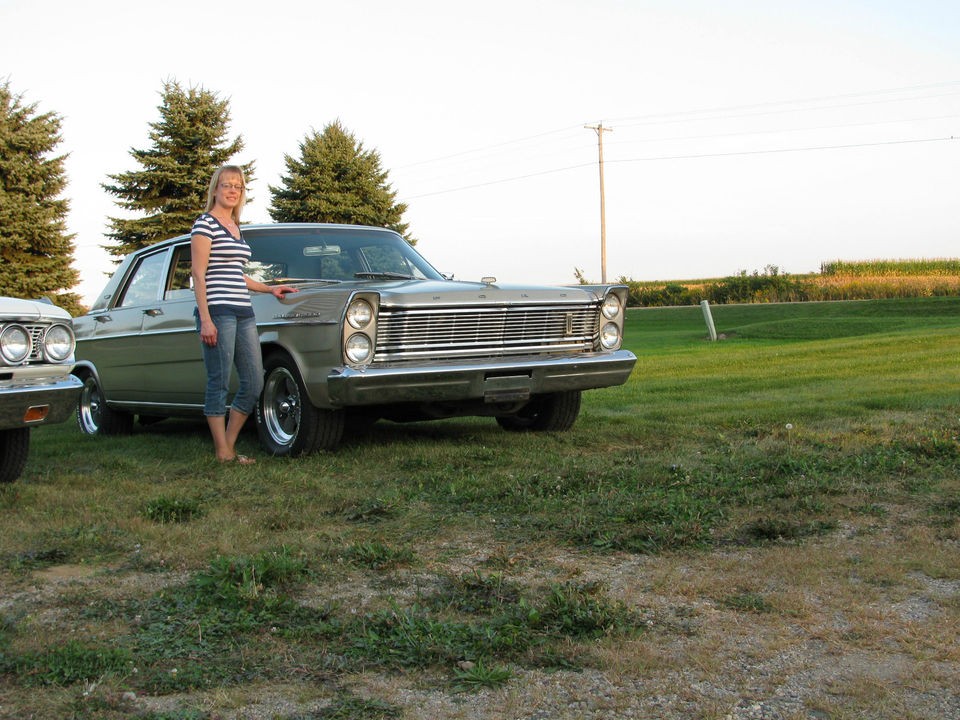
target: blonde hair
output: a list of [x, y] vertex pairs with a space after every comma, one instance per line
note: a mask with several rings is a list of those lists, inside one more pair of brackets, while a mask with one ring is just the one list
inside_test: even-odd
[[226, 173], [239, 175], [242, 187], [239, 201], [236, 206], [232, 209], [231, 214], [234, 221], [239, 225], [240, 221], [240, 214], [245, 203], [246, 197], [246, 183], [242, 169], [238, 166], [234, 165], [225, 165], [214, 172], [211, 179], [208, 191], [206, 207], [204, 212], [209, 212], [214, 208], [216, 193], [222, 175]]

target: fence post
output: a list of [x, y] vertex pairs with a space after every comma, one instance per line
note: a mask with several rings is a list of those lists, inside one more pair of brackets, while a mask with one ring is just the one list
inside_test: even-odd
[[702, 300], [700, 304], [702, 309], [705, 321], [707, 326], [711, 341], [717, 341], [717, 333], [708, 300]]

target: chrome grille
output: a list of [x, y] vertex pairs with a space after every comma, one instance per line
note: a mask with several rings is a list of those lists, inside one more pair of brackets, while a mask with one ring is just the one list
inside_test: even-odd
[[26, 361], [29, 362], [43, 360], [42, 339], [49, 325], [40, 325], [28, 324], [24, 326], [30, 335], [31, 339], [31, 351]]
[[381, 306], [378, 317], [375, 362], [405, 360], [442, 359], [515, 355], [588, 352], [593, 350], [598, 332], [598, 303], [584, 305], [451, 307], [443, 308], [391, 308]]

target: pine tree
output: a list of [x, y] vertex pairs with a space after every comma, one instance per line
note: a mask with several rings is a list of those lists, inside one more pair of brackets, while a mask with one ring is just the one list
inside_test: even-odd
[[396, 202], [396, 193], [387, 183], [387, 172], [382, 170], [379, 154], [375, 151], [368, 151], [337, 121], [326, 126], [321, 134], [312, 131], [300, 145], [300, 159], [284, 155], [288, 174], [282, 178], [282, 187], [269, 186], [273, 201], [268, 213], [277, 222], [326, 222], [387, 227], [399, 233], [412, 245], [417, 241], [408, 235], [408, 225], [401, 220], [408, 205]]
[[[131, 154], [142, 169], [108, 176], [115, 184], [103, 184], [104, 189], [118, 198], [117, 204], [125, 210], [142, 216], [134, 218], [109, 218], [111, 231], [106, 235], [117, 243], [103, 247], [119, 259], [133, 251], [165, 239], [189, 232], [194, 220], [204, 210], [210, 179], [214, 171], [225, 164], [245, 147], [241, 135], [229, 143], [226, 138], [230, 117], [228, 101], [219, 99], [216, 93], [199, 88], [183, 89], [176, 81], [166, 81], [163, 88], [159, 121], [150, 124], [152, 146], [146, 150], [131, 149]], [[242, 166], [248, 183], [252, 180], [253, 162]]]
[[61, 117], [52, 112], [36, 114], [36, 104], [24, 105], [21, 95], [14, 95], [8, 80], [0, 85], [0, 295], [32, 299], [47, 297], [73, 314], [79, 314], [81, 310], [78, 294], [67, 292], [77, 284], [80, 274], [73, 266], [73, 236], [67, 232], [65, 220], [70, 206], [67, 200], [58, 198], [67, 185], [64, 165], [65, 155], [49, 156], [60, 142]]

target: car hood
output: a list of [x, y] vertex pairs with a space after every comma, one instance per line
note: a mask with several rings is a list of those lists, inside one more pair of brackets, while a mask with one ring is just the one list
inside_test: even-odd
[[608, 286], [539, 286], [460, 281], [424, 280], [402, 280], [348, 283], [318, 288], [302, 287], [300, 292], [287, 298], [293, 303], [307, 301], [311, 295], [321, 295], [332, 290], [343, 291], [377, 292], [380, 296], [380, 304], [386, 306], [454, 304], [459, 305], [566, 304], [581, 304], [600, 300]]
[[67, 311], [48, 302], [36, 300], [28, 300], [6, 297], [0, 297], [0, 314], [6, 320], [13, 320], [23, 322], [36, 321], [42, 319], [70, 319], [70, 315]]
[[415, 304], [453, 301], [466, 304], [502, 304], [573, 303], [590, 302], [601, 297], [594, 289], [575, 286], [539, 286], [460, 281], [420, 281], [384, 287], [381, 291], [381, 303]]

